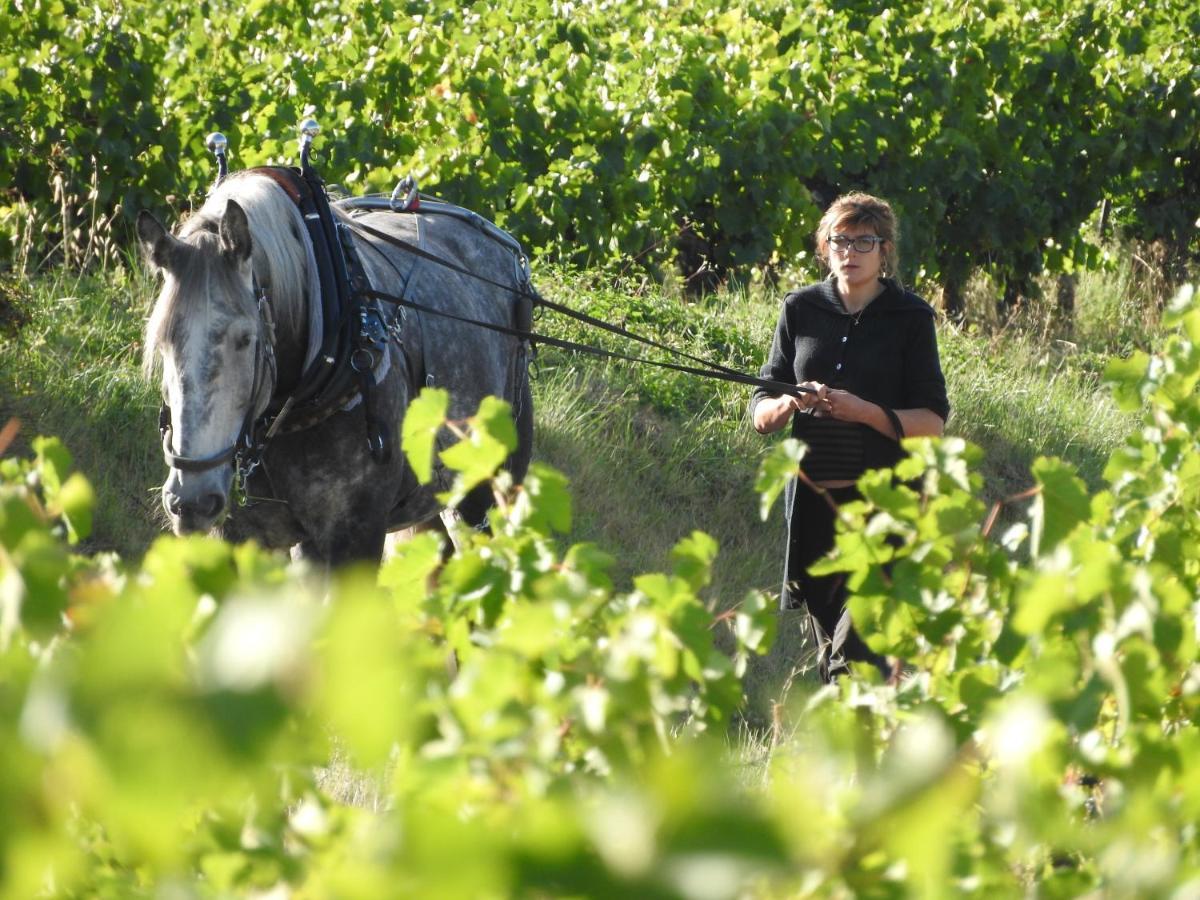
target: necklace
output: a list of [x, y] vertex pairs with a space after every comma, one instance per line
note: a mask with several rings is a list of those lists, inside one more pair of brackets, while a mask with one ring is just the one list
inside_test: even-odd
[[850, 318], [853, 326], [857, 326], [870, 302], [867, 303], [856, 312], [851, 312], [846, 306], [844, 301], [839, 296], [838, 303], [842, 312]]
[[842, 312], [851, 317], [853, 327], [858, 325], [867, 307], [885, 291], [888, 286], [882, 281], [878, 284], [878, 289], [869, 297], [856, 313], [849, 310], [844, 299], [836, 285], [834, 286], [833, 293], [836, 305], [840, 308]]

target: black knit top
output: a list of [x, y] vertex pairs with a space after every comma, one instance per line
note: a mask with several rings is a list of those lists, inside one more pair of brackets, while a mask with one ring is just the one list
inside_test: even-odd
[[[849, 314], [842, 304], [832, 278], [785, 295], [769, 357], [760, 372], [762, 378], [791, 383], [815, 380], [891, 409], [928, 408], [945, 420], [950, 411], [939, 361], [933, 310], [923, 299], [884, 278], [885, 290], [858, 314]], [[810, 447], [801, 467], [813, 481], [855, 479], [867, 469], [895, 465], [904, 455], [898, 443], [866, 425], [795, 413], [791, 433]], [[767, 389], [756, 388], [750, 402], [751, 417], [758, 400], [771, 395]]]

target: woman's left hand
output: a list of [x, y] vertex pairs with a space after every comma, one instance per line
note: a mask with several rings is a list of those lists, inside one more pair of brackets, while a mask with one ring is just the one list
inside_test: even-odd
[[875, 405], [847, 391], [838, 389], [832, 389], [827, 392], [825, 399], [829, 415], [836, 419], [852, 422], [866, 422]]

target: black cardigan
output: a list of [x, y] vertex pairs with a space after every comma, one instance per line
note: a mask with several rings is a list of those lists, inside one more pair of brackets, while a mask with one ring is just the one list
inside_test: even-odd
[[[888, 279], [882, 279], [886, 289], [856, 316], [844, 311], [832, 278], [785, 295], [769, 358], [760, 371], [761, 378], [790, 383], [815, 381], [853, 393], [863, 399], [893, 409], [928, 408], [945, 420], [950, 412], [938, 354], [933, 310], [924, 300]], [[793, 416], [792, 433], [810, 445], [810, 459], [817, 471], [804, 467], [812, 478], [855, 477], [854, 472], [824, 472], [830, 447], [819, 447], [827, 435], [840, 454], [847, 444], [861, 446], [862, 457], [851, 466], [856, 470], [894, 465], [904, 455], [896, 442], [866, 425], [817, 419], [798, 413]], [[766, 388], [755, 388], [750, 403], [751, 418], [759, 400], [772, 395]]]

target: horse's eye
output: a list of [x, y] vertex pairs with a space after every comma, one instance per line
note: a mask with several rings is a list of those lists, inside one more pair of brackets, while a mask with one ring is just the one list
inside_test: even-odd
[[243, 350], [248, 347], [252, 339], [252, 334], [246, 333], [236, 337], [234, 344], [236, 350]]

